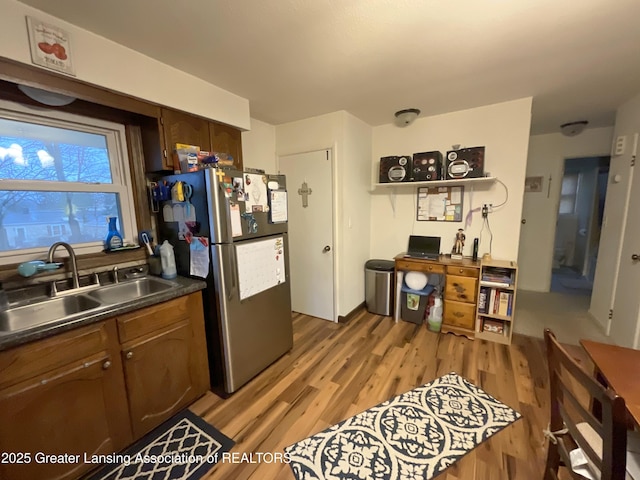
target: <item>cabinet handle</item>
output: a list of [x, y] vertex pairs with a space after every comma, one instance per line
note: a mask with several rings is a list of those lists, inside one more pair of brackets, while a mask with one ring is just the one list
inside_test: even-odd
[[133, 353], [134, 352], [130, 351], [126, 353], [126, 359], [131, 359], [133, 357]]
[[109, 368], [110, 368], [111, 364], [112, 364], [111, 361], [107, 360], [103, 363], [102, 367], [103, 367], [104, 370], [105, 368], [105, 370]]
[[460, 273], [462, 274], [464, 271], [463, 269], [460, 269], [459, 272]]

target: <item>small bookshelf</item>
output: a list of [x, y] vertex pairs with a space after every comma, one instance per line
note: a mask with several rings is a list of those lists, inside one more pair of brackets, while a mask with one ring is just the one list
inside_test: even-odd
[[510, 344], [512, 335], [515, 310], [517, 281], [517, 274], [518, 268], [516, 262], [497, 260], [482, 261], [481, 268], [477, 304], [475, 332], [475, 337], [504, 344]]

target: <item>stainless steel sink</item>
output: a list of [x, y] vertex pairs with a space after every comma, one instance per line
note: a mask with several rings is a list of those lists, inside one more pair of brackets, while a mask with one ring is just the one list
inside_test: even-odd
[[127, 302], [151, 295], [163, 292], [176, 287], [174, 283], [160, 279], [151, 277], [138, 278], [140, 279], [124, 281], [121, 283], [103, 286], [86, 294], [104, 304], [114, 304]]
[[44, 300], [31, 304], [8, 309], [0, 312], [0, 332], [10, 332], [27, 329], [40, 325], [60, 320], [72, 318], [75, 315], [97, 308], [101, 306], [101, 302], [82, 295], [76, 295]]

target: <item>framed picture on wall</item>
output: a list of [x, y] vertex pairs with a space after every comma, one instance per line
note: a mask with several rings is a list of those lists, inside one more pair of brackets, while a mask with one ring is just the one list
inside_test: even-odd
[[526, 177], [525, 182], [525, 187], [524, 192], [542, 192], [542, 188], [543, 178], [542, 176], [534, 176], [530, 177]]
[[59, 27], [41, 21], [33, 17], [27, 16], [26, 18], [32, 63], [63, 73], [70, 75], [75, 76], [75, 73], [72, 61], [70, 36], [67, 31]]

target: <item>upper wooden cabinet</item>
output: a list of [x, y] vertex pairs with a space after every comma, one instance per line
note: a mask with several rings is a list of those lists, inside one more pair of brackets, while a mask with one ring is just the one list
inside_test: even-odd
[[180, 143], [199, 146], [201, 150], [210, 151], [211, 149], [209, 129], [209, 123], [207, 120], [178, 111], [162, 108], [161, 117], [161, 124], [163, 128], [163, 135], [168, 157], [170, 157], [176, 143]]
[[142, 128], [146, 167], [147, 172], [174, 170], [173, 153], [176, 143], [180, 143], [199, 146], [201, 150], [225, 153], [233, 156], [236, 168], [242, 169], [241, 131], [236, 128], [167, 108], [161, 108], [161, 117], [156, 120], [150, 119]]
[[215, 122], [210, 122], [209, 125], [211, 151], [222, 153], [226, 153], [232, 156], [234, 160], [234, 166], [239, 170], [243, 169], [242, 149], [241, 138], [241, 131], [235, 128]]

